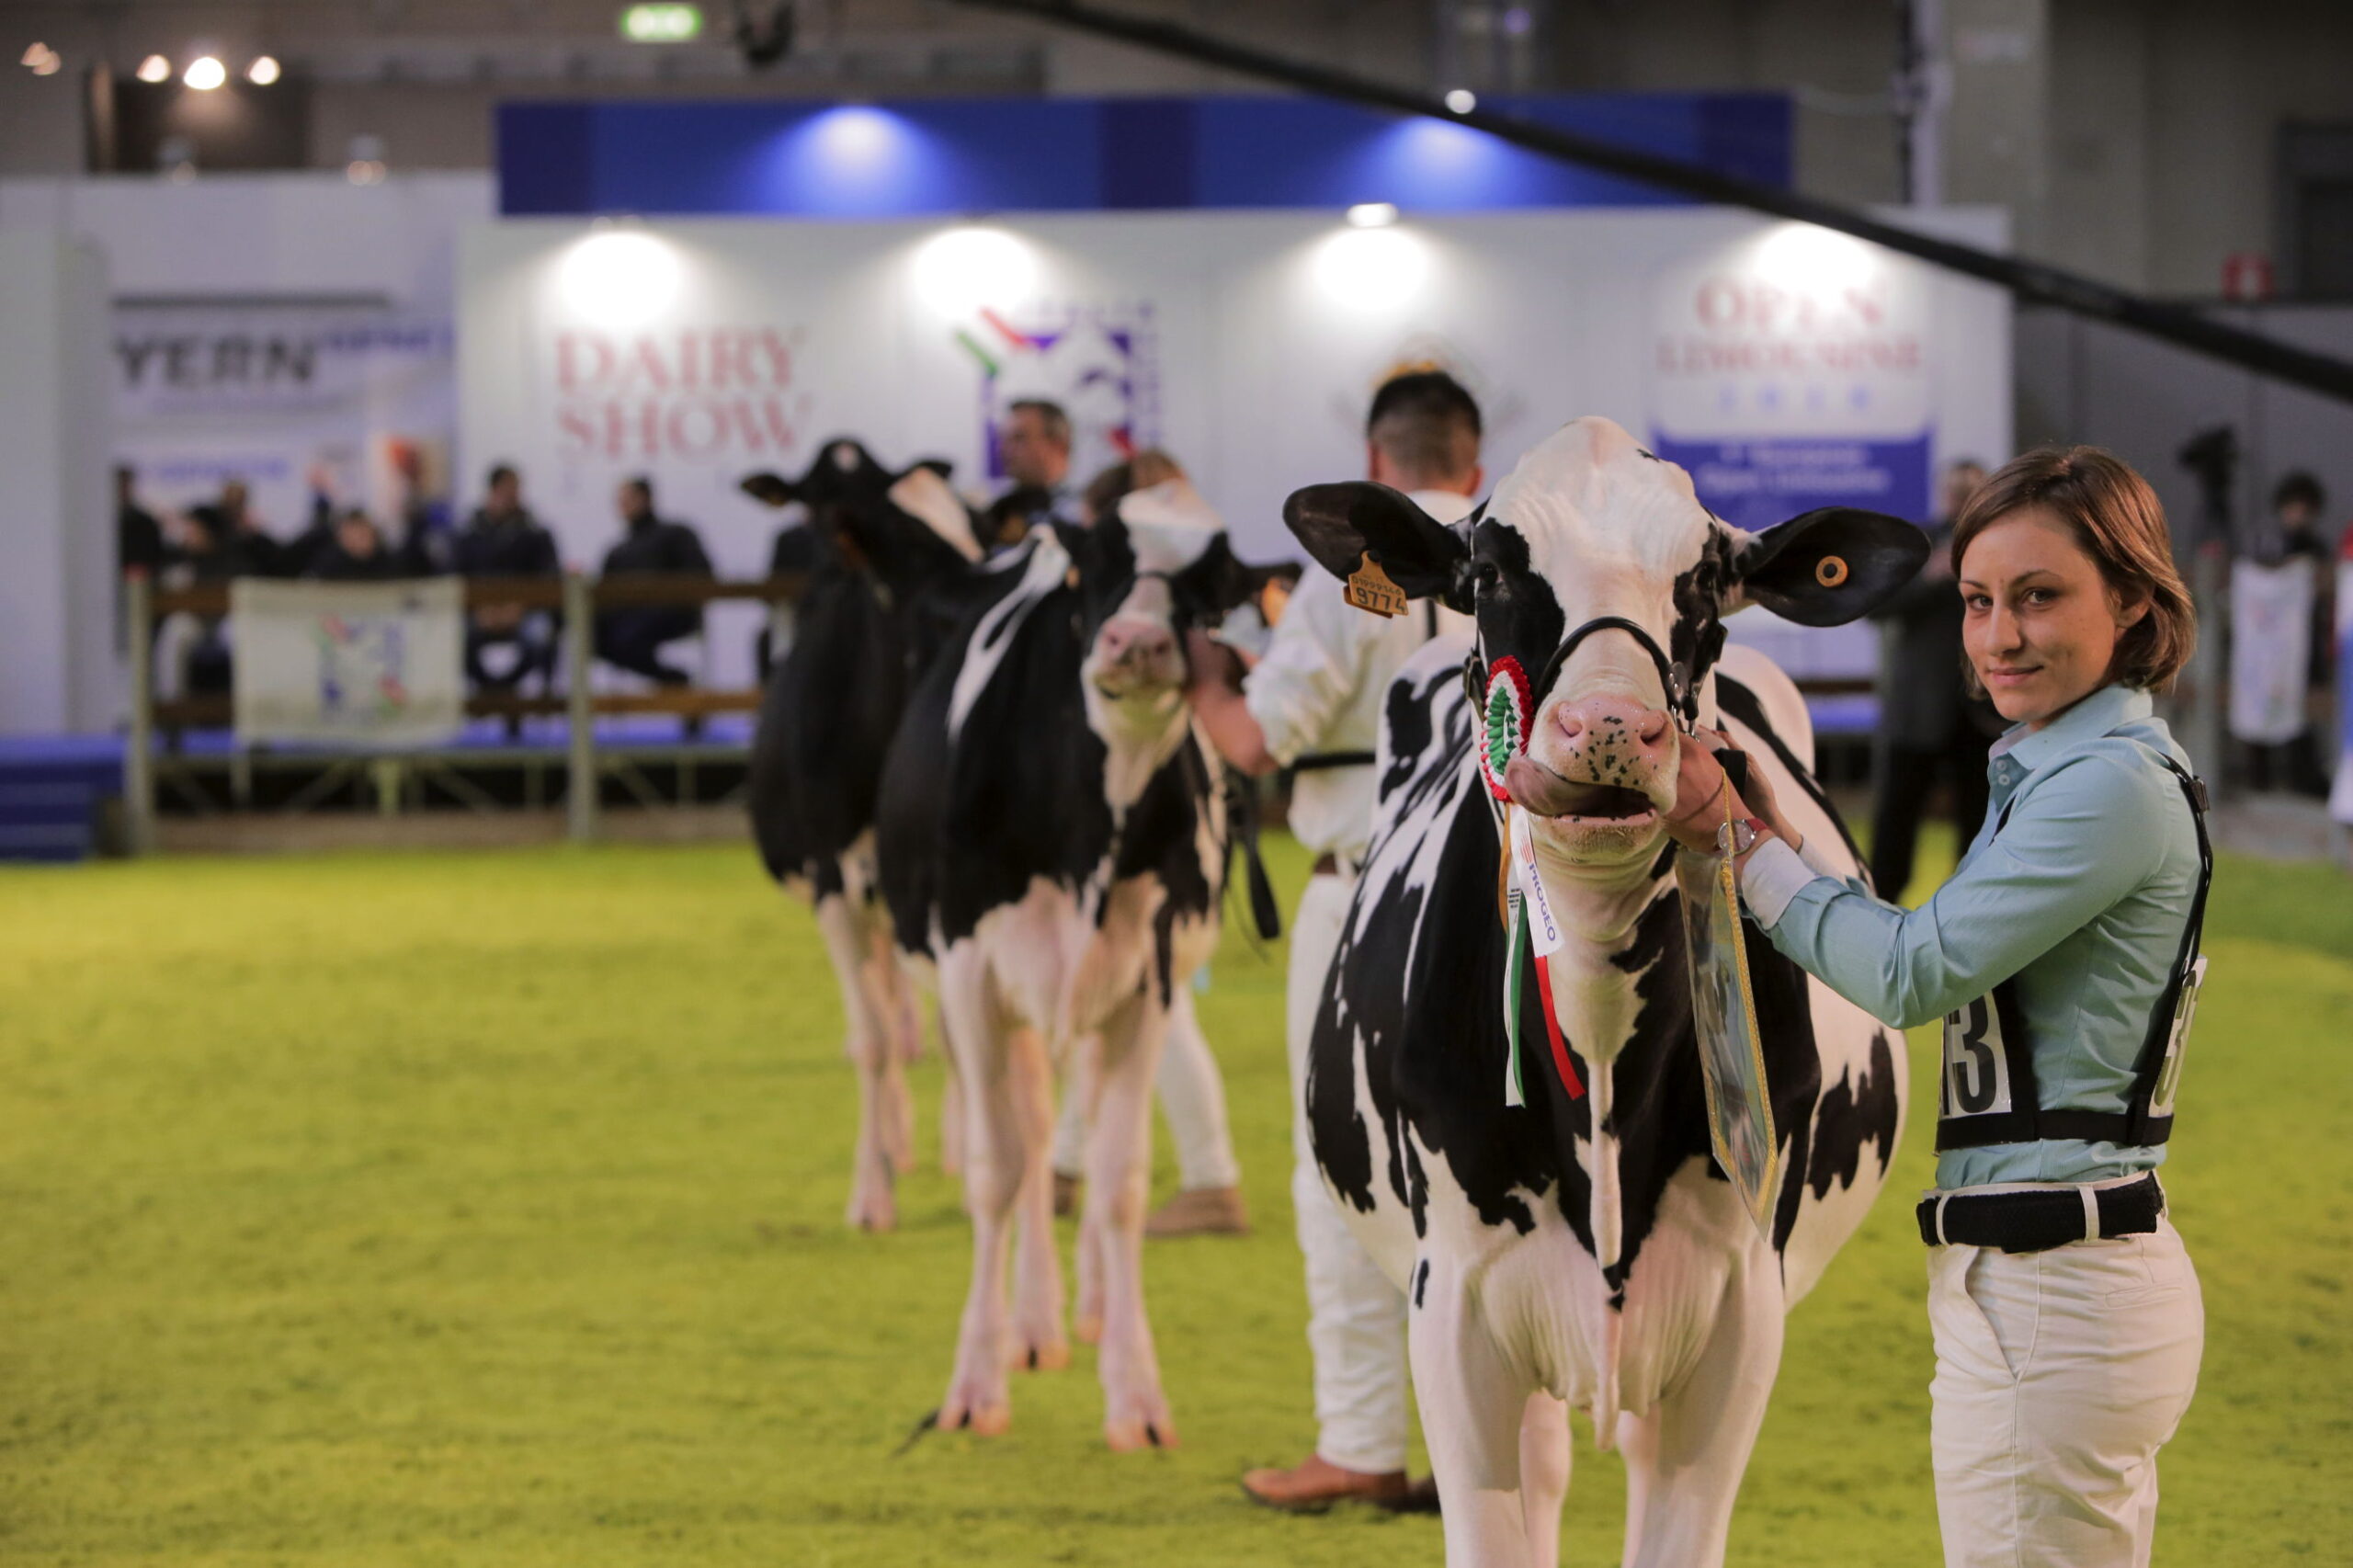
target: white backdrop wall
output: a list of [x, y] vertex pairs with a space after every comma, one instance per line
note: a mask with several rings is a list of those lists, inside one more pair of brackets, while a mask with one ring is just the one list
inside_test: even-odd
[[[1738, 522], [1774, 520], [1829, 495], [1917, 516], [1927, 506], [1928, 476], [1952, 455], [2006, 458], [2010, 447], [2009, 301], [1999, 292], [1826, 233], [1716, 210], [1532, 211], [1423, 219], [1355, 231], [1324, 211], [1006, 217], [978, 225], [707, 221], [643, 226], [512, 220], [468, 231], [459, 258], [460, 494], [472, 495], [490, 462], [514, 461], [569, 563], [593, 568], [619, 530], [610, 494], [623, 474], [651, 474], [665, 513], [697, 524], [723, 573], [758, 574], [778, 518], [733, 488], [761, 467], [798, 472], [824, 438], [853, 433], [892, 465], [939, 454], [976, 494], [989, 489], [988, 430], [1007, 400], [1029, 392], [1057, 396], [1079, 417], [1078, 483], [1124, 443], [1169, 447], [1223, 514], [1245, 556], [1296, 557], [1279, 507], [1298, 485], [1362, 474], [1361, 413], [1377, 384], [1402, 366], [1435, 361], [1461, 375], [1487, 408], [1489, 480], [1566, 418], [1601, 413], [1703, 469], [1702, 493]], [[1868, 669], [1870, 634], [1795, 640], [1751, 614], [1745, 631], [1801, 671]], [[1972, 210], [1908, 216], [1936, 233], [1999, 245], [2000, 214]], [[741, 637], [713, 635], [714, 676], [742, 676]]]

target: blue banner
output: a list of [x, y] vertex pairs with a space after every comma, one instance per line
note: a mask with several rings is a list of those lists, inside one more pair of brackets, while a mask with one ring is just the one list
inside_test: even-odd
[[1756, 533], [1809, 510], [1829, 506], [1856, 506], [1924, 522], [1930, 517], [1930, 435], [1925, 432], [1909, 439], [1885, 440], [1790, 437], [1747, 440], [1688, 441], [1655, 433], [1652, 450], [1688, 470], [1701, 501], [1727, 523]]

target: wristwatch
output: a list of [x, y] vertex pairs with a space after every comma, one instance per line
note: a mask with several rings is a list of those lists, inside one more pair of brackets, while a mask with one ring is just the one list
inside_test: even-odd
[[1769, 824], [1760, 818], [1752, 816], [1727, 823], [1718, 830], [1717, 846], [1720, 854], [1735, 858], [1754, 848], [1760, 837], [1770, 831]]

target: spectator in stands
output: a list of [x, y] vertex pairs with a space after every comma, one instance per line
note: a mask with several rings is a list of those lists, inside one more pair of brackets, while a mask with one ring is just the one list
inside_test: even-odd
[[400, 557], [386, 546], [381, 530], [363, 509], [355, 507], [344, 510], [336, 517], [329, 541], [313, 554], [306, 575], [322, 580], [354, 582], [394, 580], [408, 574]]
[[[554, 538], [523, 506], [519, 475], [504, 462], [488, 472], [486, 497], [455, 541], [451, 553], [452, 570], [467, 577], [558, 578], [563, 573]], [[470, 613], [465, 643], [466, 673], [478, 687], [510, 692], [536, 671], [544, 685], [552, 680], [560, 618], [552, 612], [507, 602], [476, 605]]]
[[2257, 791], [2282, 790], [2323, 799], [2330, 792], [2311, 711], [2311, 692], [2329, 681], [2329, 550], [2318, 532], [2326, 495], [2314, 475], [2299, 470], [2286, 475], [2275, 489], [2270, 512], [2243, 531], [2231, 581], [2229, 729], [2245, 747], [2248, 782]]
[[[661, 519], [655, 512], [651, 480], [642, 476], [625, 479], [618, 489], [618, 505], [625, 529], [623, 538], [609, 550], [603, 562], [604, 577], [658, 574], [711, 577], [712, 566], [695, 529], [688, 524]], [[690, 684], [689, 675], [661, 658], [663, 645], [700, 632], [703, 611], [699, 605], [670, 606], [626, 606], [598, 612], [595, 629], [595, 651], [599, 659], [671, 687]]]
[[197, 558], [199, 578], [287, 575], [286, 549], [264, 528], [250, 508], [248, 488], [241, 479], [225, 480], [217, 500], [191, 508], [188, 517], [205, 537], [201, 541], [190, 540], [190, 556]]
[[453, 545], [448, 505], [428, 482], [425, 450], [417, 441], [400, 439], [389, 443], [388, 455], [399, 494], [397, 506], [402, 529], [398, 551], [407, 575], [423, 576], [441, 574], [451, 569]]
[[1911, 879], [1919, 826], [1931, 793], [1940, 779], [1949, 785], [1959, 844], [1966, 846], [1983, 821], [1988, 796], [1988, 751], [2004, 724], [1988, 701], [1966, 690], [1962, 645], [1962, 608], [1949, 549], [1954, 521], [1988, 476], [1982, 463], [1961, 459], [1946, 470], [1939, 519], [1930, 528], [1931, 556], [1918, 576], [1874, 615], [1881, 629], [1881, 657], [1877, 690], [1879, 722], [1874, 747], [1875, 800], [1870, 858], [1872, 880], [1882, 897], [1898, 901]]
[[1032, 525], [1065, 516], [1071, 501], [1066, 490], [1071, 460], [1072, 426], [1061, 405], [1042, 398], [1014, 401], [998, 433], [998, 460], [1010, 485], [985, 511], [982, 524], [983, 548], [993, 551], [1019, 542]]
[[336, 486], [333, 470], [326, 461], [313, 462], [305, 476], [310, 498], [306, 528], [283, 547], [279, 574], [294, 577], [314, 577], [321, 574], [316, 569], [335, 547], [343, 510], [336, 504]]
[[131, 465], [120, 464], [114, 471], [117, 507], [118, 578], [135, 572], [152, 578], [161, 571], [166, 560], [166, 546], [162, 524], [156, 517], [140, 505], [136, 497], [137, 472]]

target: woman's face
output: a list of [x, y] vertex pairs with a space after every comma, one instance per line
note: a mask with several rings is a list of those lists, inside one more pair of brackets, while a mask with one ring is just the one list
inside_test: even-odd
[[1958, 574], [1964, 607], [1964, 644], [1973, 671], [2003, 717], [2038, 729], [2105, 683], [2119, 640], [2147, 610], [2145, 603], [2121, 606], [2104, 580], [2097, 562], [2081, 548], [2069, 526], [2045, 507], [2029, 506], [1987, 525], [1972, 541]]

